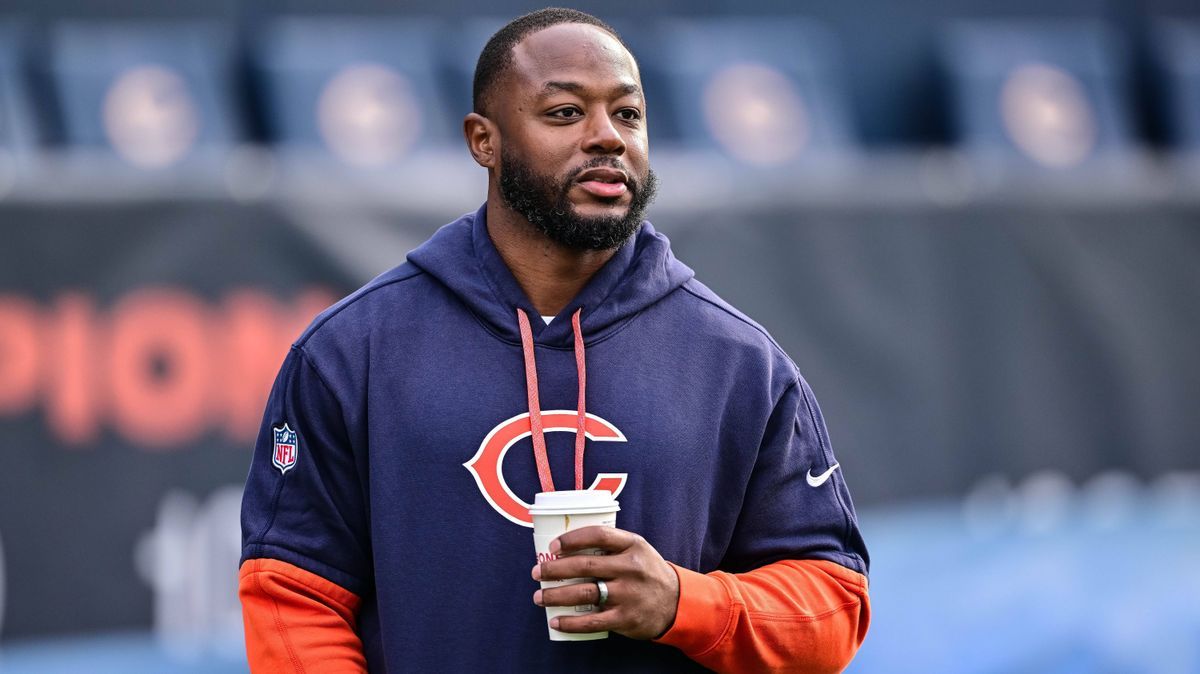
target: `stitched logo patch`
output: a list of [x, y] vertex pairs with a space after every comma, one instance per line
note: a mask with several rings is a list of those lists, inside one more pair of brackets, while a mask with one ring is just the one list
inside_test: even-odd
[[295, 466], [298, 458], [298, 435], [286, 423], [281, 427], [273, 427], [274, 439], [274, 449], [272, 457], [272, 463], [283, 474]]

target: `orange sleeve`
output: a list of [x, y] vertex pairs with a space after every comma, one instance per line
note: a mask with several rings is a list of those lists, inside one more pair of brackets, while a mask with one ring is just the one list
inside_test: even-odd
[[361, 603], [358, 596], [319, 576], [288, 563], [272, 559], [250, 559], [240, 569], [239, 594], [242, 603], [247, 653], [251, 671], [276, 674], [366, 673], [367, 669], [362, 646], [355, 627], [356, 615]]
[[738, 575], [719, 571], [703, 574], [673, 565], [681, 583], [675, 623], [657, 642], [675, 646], [699, 664], [724, 674], [779, 672], [811, 674], [841, 671], [848, 665], [867, 633], [870, 610], [866, 576], [832, 562], [821, 560], [784, 560]]

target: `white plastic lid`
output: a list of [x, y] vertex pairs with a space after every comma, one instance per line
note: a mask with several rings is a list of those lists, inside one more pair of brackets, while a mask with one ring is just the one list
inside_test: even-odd
[[619, 505], [610, 492], [606, 490], [584, 489], [586, 490], [569, 490], [537, 493], [534, 503], [529, 510], [531, 515], [586, 514], [597, 513], [616, 512], [620, 510]]

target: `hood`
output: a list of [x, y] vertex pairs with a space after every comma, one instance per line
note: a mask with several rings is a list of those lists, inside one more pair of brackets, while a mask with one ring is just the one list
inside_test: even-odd
[[474, 213], [468, 214], [441, 228], [431, 238], [408, 255], [409, 262], [430, 274], [448, 288], [490, 329], [507, 341], [522, 343], [515, 309], [521, 309], [535, 319], [530, 322], [534, 342], [544, 346], [571, 348], [574, 336], [570, 319], [577, 309], [582, 309], [580, 320], [583, 337], [588, 340], [601, 336], [667, 295], [694, 276], [694, 271], [673, 257], [668, 239], [645, 220], [639, 229], [591, 279], [549, 326], [536, 319], [538, 313], [519, 285], [486, 232], [486, 203]]

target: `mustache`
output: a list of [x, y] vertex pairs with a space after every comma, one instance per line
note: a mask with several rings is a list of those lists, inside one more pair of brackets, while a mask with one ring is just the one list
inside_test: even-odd
[[575, 168], [568, 174], [563, 183], [563, 192], [568, 191], [582, 173], [595, 168], [608, 168], [623, 171], [627, 177], [627, 188], [632, 192], [636, 193], [640, 187], [642, 182], [636, 174], [628, 169], [620, 160], [610, 156], [602, 156], [594, 158]]

